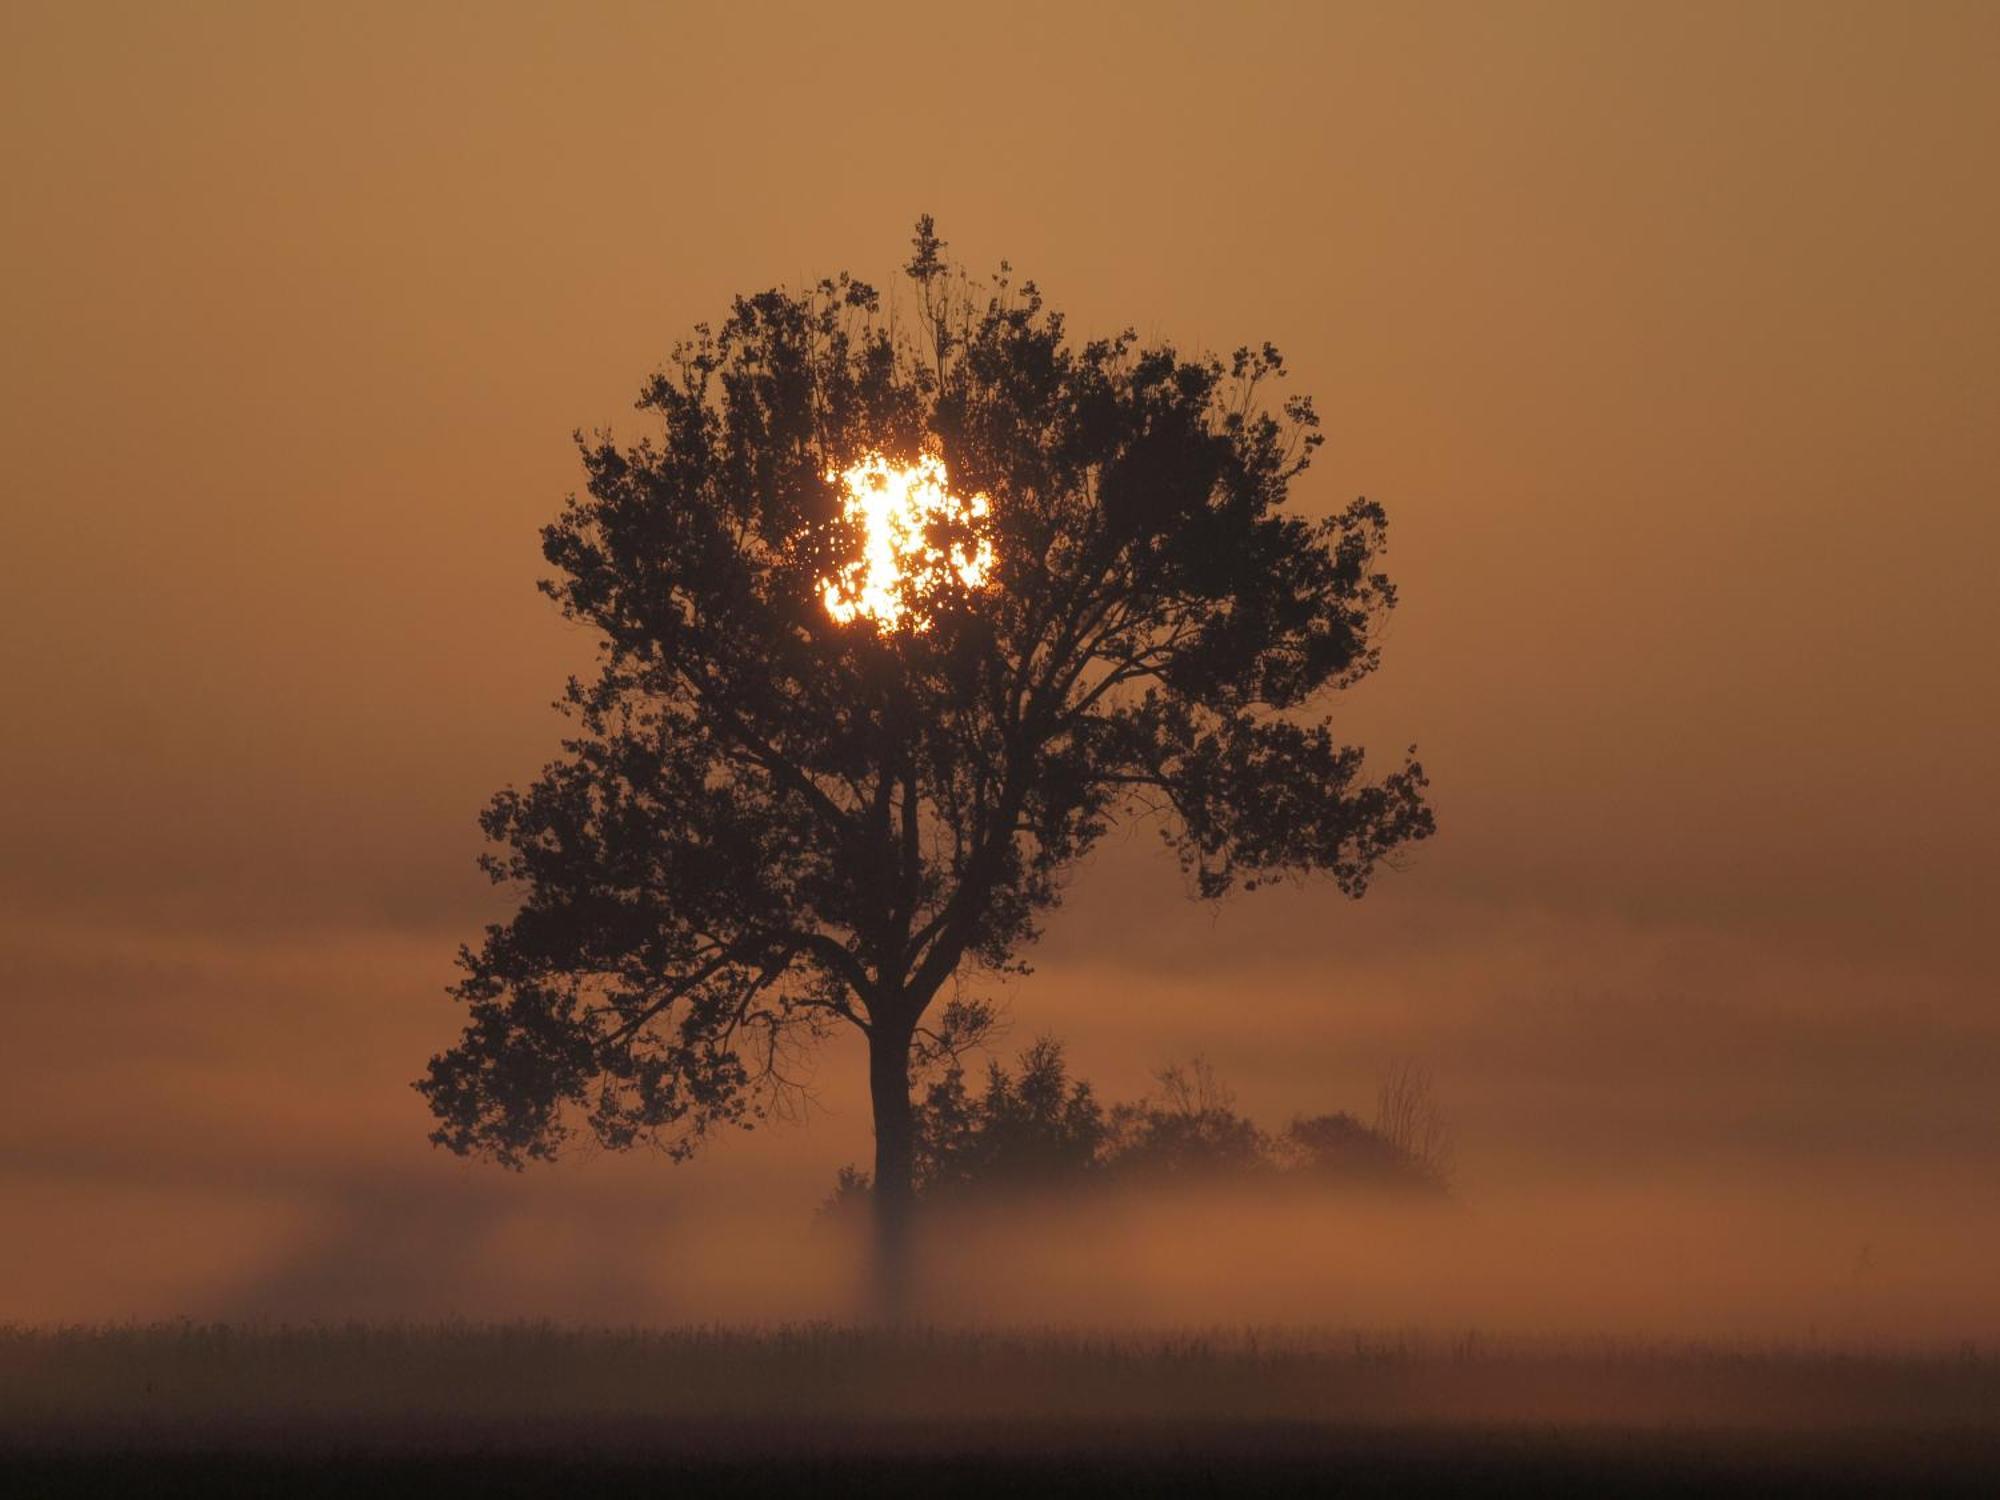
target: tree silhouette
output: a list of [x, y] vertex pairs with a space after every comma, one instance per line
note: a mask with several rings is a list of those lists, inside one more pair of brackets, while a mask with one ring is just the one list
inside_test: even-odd
[[1108, 1137], [1107, 1123], [1088, 1083], [1070, 1080], [1060, 1042], [1043, 1036], [1018, 1056], [1018, 1071], [1011, 1073], [997, 1061], [988, 1064], [983, 1092], [975, 1097], [966, 1087], [962, 1066], [952, 1066], [925, 1090], [919, 1105], [915, 1177], [919, 1190], [933, 1197], [975, 1188], [1048, 1187], [1071, 1182], [1095, 1167]]
[[1440, 1106], [1429, 1071], [1406, 1058], [1397, 1064], [1378, 1086], [1376, 1121], [1372, 1133], [1386, 1141], [1442, 1185], [1450, 1183], [1455, 1171], [1455, 1155], [1451, 1126]]
[[1369, 1126], [1345, 1111], [1292, 1119], [1279, 1143], [1279, 1150], [1288, 1158], [1287, 1167], [1295, 1176], [1344, 1185], [1362, 1185], [1443, 1195], [1450, 1192], [1451, 1180], [1446, 1170], [1386, 1136], [1379, 1126]]
[[[1324, 719], [1326, 698], [1371, 672], [1393, 587], [1377, 569], [1386, 517], [1365, 499], [1317, 522], [1288, 512], [1286, 492], [1321, 440], [1307, 399], [1265, 400], [1284, 365], [1271, 345], [1194, 358], [1125, 333], [1075, 346], [1033, 286], [1000, 273], [982, 290], [949, 263], [928, 216], [914, 237], [915, 330], [885, 314], [876, 290], [847, 276], [738, 299], [718, 329], [702, 325], [642, 391], [659, 433], [622, 449], [607, 433], [578, 438], [588, 483], [544, 532], [545, 592], [602, 639], [595, 677], [568, 684], [564, 751], [528, 788], [501, 791], [483, 814], [489, 875], [519, 892], [519, 910], [461, 955], [465, 1032], [420, 1081], [445, 1147], [515, 1165], [550, 1155], [580, 1127], [613, 1149], [651, 1142], [682, 1158], [720, 1124], [749, 1124], [783, 1102], [803, 1049], [843, 1024], [866, 1034], [876, 1141], [874, 1183], [884, 1289], [902, 1286], [913, 1168], [912, 1053], [961, 1043], [979, 1007], [932, 1008], [953, 977], [1017, 969], [1069, 870], [1121, 816], [1152, 817], [1203, 899], [1285, 875], [1324, 874], [1355, 897], [1387, 855], [1433, 830], [1414, 758], [1374, 780]], [[942, 459], [954, 491], [990, 497], [991, 574], [976, 588], [949, 570], [916, 571], [899, 583], [900, 626], [831, 610], [825, 586], [861, 557], [835, 475], [874, 453]], [[964, 515], [931, 524], [934, 556], [969, 545]]]
[[1199, 1057], [1186, 1064], [1169, 1064], [1156, 1075], [1159, 1093], [1113, 1109], [1111, 1120], [1111, 1152], [1118, 1169], [1126, 1176], [1157, 1181], [1230, 1175], [1253, 1176], [1269, 1165], [1271, 1144], [1262, 1130], [1236, 1111], [1234, 1094], [1222, 1085], [1209, 1062]]

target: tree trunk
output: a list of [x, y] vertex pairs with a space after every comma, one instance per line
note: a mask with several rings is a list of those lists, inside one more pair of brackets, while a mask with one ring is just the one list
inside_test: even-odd
[[870, 1080], [876, 1144], [872, 1199], [875, 1230], [873, 1277], [875, 1311], [884, 1321], [900, 1321], [907, 1313], [911, 1299], [915, 1124], [910, 1095], [911, 1028], [889, 1026], [878, 1019], [869, 1034]]

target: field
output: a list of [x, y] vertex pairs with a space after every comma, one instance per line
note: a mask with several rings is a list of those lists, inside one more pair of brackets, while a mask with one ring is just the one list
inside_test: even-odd
[[808, 1488], [821, 1493], [1664, 1492], [2000, 1492], [2000, 1354], [1990, 1350], [1645, 1345], [1252, 1328], [1151, 1333], [841, 1328], [623, 1330], [527, 1325], [248, 1327], [187, 1324], [0, 1330], [0, 1486], [6, 1493], [323, 1494], [420, 1485], [430, 1493], [636, 1493], [670, 1486], [703, 1494]]

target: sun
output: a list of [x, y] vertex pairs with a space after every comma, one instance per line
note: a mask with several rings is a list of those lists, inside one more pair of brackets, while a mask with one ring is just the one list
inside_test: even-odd
[[[953, 495], [943, 459], [926, 453], [904, 466], [873, 451], [845, 470], [828, 472], [827, 478], [842, 485], [842, 520], [862, 533], [861, 556], [833, 577], [819, 580], [825, 607], [834, 620], [844, 624], [865, 616], [881, 630], [926, 631], [932, 622], [924, 602], [947, 587], [979, 588], [989, 580], [995, 555], [988, 533], [992, 505], [985, 494]], [[946, 534], [945, 546], [937, 544], [940, 528]]]

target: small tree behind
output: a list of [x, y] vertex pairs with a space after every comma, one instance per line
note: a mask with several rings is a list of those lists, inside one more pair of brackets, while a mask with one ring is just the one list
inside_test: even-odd
[[1455, 1144], [1450, 1124], [1439, 1103], [1429, 1070], [1408, 1059], [1396, 1063], [1378, 1086], [1374, 1134], [1398, 1149], [1442, 1184], [1449, 1185], [1455, 1173]]
[[945, 1197], [966, 1189], [1059, 1188], [1072, 1185], [1096, 1166], [1107, 1137], [1106, 1122], [1089, 1084], [1069, 1078], [1060, 1042], [1044, 1036], [1020, 1055], [1015, 1073], [995, 1062], [988, 1065], [983, 1093], [975, 1097], [966, 1090], [963, 1070], [955, 1066], [926, 1091], [919, 1117], [918, 1189], [931, 1197]]
[[1269, 1165], [1270, 1141], [1263, 1131], [1236, 1111], [1234, 1094], [1222, 1084], [1206, 1059], [1198, 1056], [1185, 1064], [1170, 1064], [1155, 1075], [1158, 1092], [1131, 1104], [1120, 1105], [1112, 1112], [1111, 1155], [1113, 1168], [1126, 1179], [1156, 1182], [1179, 1178], [1258, 1175]]
[[[990, 1202], [1018, 1195], [1072, 1195], [1081, 1191], [1256, 1185], [1448, 1195], [1449, 1184], [1442, 1172], [1346, 1111], [1296, 1118], [1275, 1137], [1236, 1111], [1234, 1097], [1203, 1058], [1161, 1069], [1153, 1093], [1104, 1109], [1090, 1084], [1070, 1075], [1061, 1042], [1045, 1036], [1019, 1055], [1014, 1072], [997, 1061], [988, 1064], [982, 1090], [968, 1089], [964, 1068], [955, 1058], [916, 1105], [916, 1193], [926, 1203], [949, 1206]], [[849, 1165], [841, 1169], [826, 1209], [839, 1216], [869, 1201], [869, 1175]]]

